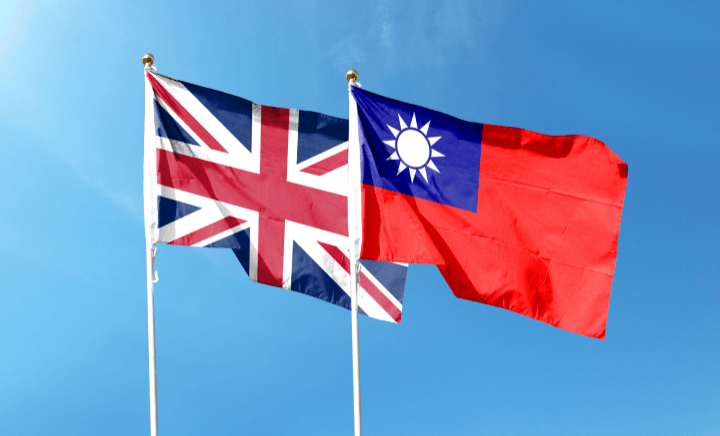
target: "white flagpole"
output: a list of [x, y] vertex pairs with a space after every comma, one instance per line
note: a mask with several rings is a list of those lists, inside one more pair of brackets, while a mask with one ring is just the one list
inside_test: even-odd
[[355, 436], [361, 436], [362, 432], [359, 350], [358, 309], [359, 282], [358, 277], [360, 265], [359, 260], [359, 253], [362, 234], [360, 215], [361, 211], [360, 182], [360, 152], [358, 130], [357, 106], [351, 91], [351, 86], [360, 86], [357, 82], [358, 72], [351, 70], [345, 75], [350, 84], [348, 88], [349, 96], [349, 139], [348, 144], [349, 148], [348, 157], [348, 217], [350, 248], [350, 280], [351, 302], [352, 334], [353, 364], [354, 423]]
[[151, 436], [158, 436], [157, 406], [157, 393], [156, 370], [155, 341], [154, 304], [154, 292], [152, 272], [152, 246], [147, 251], [147, 299], [148, 321], [148, 340], [149, 362], [150, 407], [151, 431]]
[[[150, 410], [151, 428], [151, 436], [158, 436], [157, 392], [156, 369], [155, 338], [154, 305], [154, 281], [157, 281], [157, 274], [153, 277], [155, 258], [155, 243], [158, 237], [156, 187], [156, 148], [155, 143], [153, 93], [149, 80], [145, 76], [145, 111], [144, 144], [144, 208], [146, 247], [147, 310], [148, 314], [148, 341], [149, 363]], [[153, 69], [154, 57], [150, 54], [145, 54], [142, 59], [146, 74], [150, 73]]]

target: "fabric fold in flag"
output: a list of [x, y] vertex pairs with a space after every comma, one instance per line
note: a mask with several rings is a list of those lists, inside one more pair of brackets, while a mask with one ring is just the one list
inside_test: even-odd
[[[147, 77], [153, 91], [155, 129], [158, 242], [175, 245], [231, 249], [251, 279], [256, 282], [299, 292], [350, 309], [347, 175], [348, 163], [348, 121], [318, 113], [264, 106], [228, 94], [179, 81], [148, 71]], [[379, 266], [373, 261], [363, 261], [360, 312], [378, 319], [400, 323], [407, 265], [393, 264]]]
[[362, 223], [363, 231], [361, 259], [436, 264], [452, 291], [458, 297], [507, 309], [563, 329], [591, 337], [604, 338], [627, 178], [627, 165], [601, 141], [580, 135], [550, 136], [515, 128], [468, 122], [432, 110], [386, 98], [355, 87], [351, 91], [357, 105], [362, 165]]

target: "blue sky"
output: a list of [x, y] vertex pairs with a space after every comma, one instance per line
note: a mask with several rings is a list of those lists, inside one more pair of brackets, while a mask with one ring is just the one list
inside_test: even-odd
[[[28, 1], [6, 0], [0, 4], [0, 368], [0, 435], [148, 434], [149, 430], [147, 336], [142, 204], [143, 88], [141, 55], [153, 52], [160, 73], [270, 105], [306, 109], [347, 118], [346, 70], [356, 68], [365, 89], [472, 121], [521, 127], [548, 134], [584, 134], [604, 141], [630, 166], [606, 341], [581, 337], [507, 311], [454, 298], [434, 266], [410, 267], [402, 325], [360, 319], [364, 432], [369, 435], [527, 435], [720, 435], [720, 280], [718, 166], [720, 159], [720, 7], [717, 2], [612, 1], [592, 2], [467, 1], [409, 2], [242, 2]], [[335, 435], [353, 432], [350, 312], [312, 298], [251, 283], [230, 251], [159, 246], [156, 310], [160, 434], [257, 434]]]

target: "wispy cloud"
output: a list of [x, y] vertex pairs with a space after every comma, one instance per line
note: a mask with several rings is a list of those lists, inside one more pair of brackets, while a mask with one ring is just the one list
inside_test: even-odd
[[333, 60], [333, 63], [341, 70], [348, 69], [365, 62], [367, 58], [366, 52], [362, 47], [361, 43], [362, 39], [356, 32], [347, 36], [336, 42], [331, 46], [330, 55]]
[[391, 68], [393, 64], [406, 66], [421, 59], [425, 62], [443, 63], [449, 52], [455, 52], [459, 49], [467, 51], [475, 55], [483, 51], [491, 39], [493, 32], [502, 18], [502, 6], [487, 0], [445, 0], [441, 2], [431, 2], [424, 0], [411, 4], [398, 3], [387, 0], [380, 0], [377, 5], [374, 22], [369, 37], [377, 40], [377, 48], [386, 64]]
[[380, 28], [379, 39], [380, 47], [385, 56], [386, 60], [391, 60], [395, 59], [396, 49], [396, 23], [392, 13], [392, 8], [393, 2], [386, 0], [381, 0], [378, 4], [378, 13]]
[[141, 222], [144, 220], [143, 209], [143, 200], [135, 194], [126, 189], [122, 188], [122, 184], [115, 181], [108, 183], [108, 181], [99, 177], [91, 175], [78, 165], [72, 162], [66, 161], [80, 180], [112, 203], [124, 213], [137, 221]]

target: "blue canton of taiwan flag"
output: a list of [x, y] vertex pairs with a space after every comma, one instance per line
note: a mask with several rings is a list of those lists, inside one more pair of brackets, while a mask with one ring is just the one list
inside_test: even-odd
[[482, 124], [466, 122], [445, 114], [421, 107], [382, 97], [354, 87], [353, 96], [357, 101], [363, 159], [362, 183], [391, 191], [472, 212], [477, 212], [478, 182], [480, 167]]
[[[349, 309], [350, 269], [347, 207], [348, 121], [312, 112], [262, 106], [240, 98], [148, 72], [146, 85], [151, 87], [155, 117], [154, 148], [156, 152], [157, 242], [175, 245], [232, 249], [242, 266], [253, 281], [303, 293]], [[360, 278], [359, 312], [375, 318], [400, 323], [407, 265], [363, 260]]]

